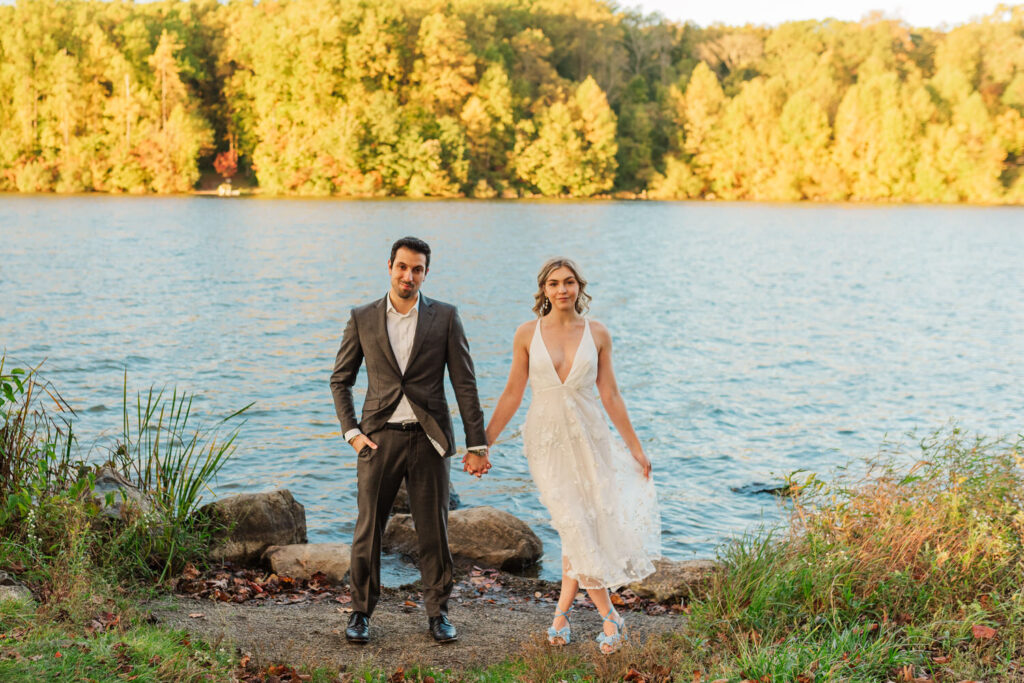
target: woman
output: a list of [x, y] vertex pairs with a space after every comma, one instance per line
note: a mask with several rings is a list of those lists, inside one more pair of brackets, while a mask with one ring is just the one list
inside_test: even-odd
[[[606, 327], [583, 316], [591, 298], [577, 266], [570, 259], [556, 258], [545, 263], [539, 274], [534, 310], [539, 319], [522, 324], [515, 332], [510, 376], [485, 433], [490, 446], [519, 408], [528, 380], [533, 394], [523, 431], [524, 451], [541, 500], [549, 512], [562, 544], [562, 585], [554, 620], [547, 633], [550, 644], [563, 646], [571, 640], [567, 616], [580, 586], [586, 590], [605, 621], [597, 639], [606, 654], [617, 651], [627, 637], [623, 621], [610, 603], [609, 590], [644, 578], [654, 571], [652, 560], [660, 555], [660, 524], [650, 464], [632, 427], [612, 369], [612, 341]], [[595, 385], [605, 410], [628, 447], [628, 453], [610, 432], [593, 391]]]

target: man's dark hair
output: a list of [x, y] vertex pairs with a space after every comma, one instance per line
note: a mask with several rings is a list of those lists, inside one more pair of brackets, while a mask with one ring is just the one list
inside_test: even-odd
[[403, 247], [426, 256], [426, 268], [429, 269], [431, 252], [430, 247], [426, 242], [415, 237], [408, 236], [395, 241], [392, 247], [389, 264], [393, 264], [398, 250]]

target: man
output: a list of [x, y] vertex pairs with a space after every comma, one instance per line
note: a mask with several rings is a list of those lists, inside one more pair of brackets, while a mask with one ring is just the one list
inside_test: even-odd
[[[450, 460], [456, 446], [443, 384], [446, 365], [463, 421], [469, 453], [464, 458], [465, 469], [478, 476], [489, 469], [482, 411], [479, 405], [473, 364], [460, 318], [454, 306], [421, 296], [419, 290], [429, 270], [430, 246], [415, 237], [407, 237], [394, 242], [388, 264], [390, 290], [384, 298], [351, 310], [330, 381], [337, 414], [346, 440], [357, 453], [358, 515], [353, 538], [350, 574], [354, 608], [345, 633], [348, 641], [363, 644], [369, 642], [369, 621], [380, 595], [380, 558], [382, 535], [400, 483], [405, 480], [419, 544], [419, 558], [430, 632], [439, 643], [457, 640], [457, 632], [447, 616], [447, 604], [453, 585], [453, 564], [447, 537]], [[352, 388], [362, 361], [366, 362], [368, 385], [360, 422], [355, 419]]]

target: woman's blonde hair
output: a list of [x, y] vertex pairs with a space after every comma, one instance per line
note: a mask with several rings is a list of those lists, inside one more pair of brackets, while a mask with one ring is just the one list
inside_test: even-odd
[[570, 258], [557, 257], [548, 260], [542, 267], [537, 277], [538, 289], [535, 295], [535, 304], [532, 310], [541, 318], [551, 311], [551, 303], [544, 294], [544, 287], [548, 278], [553, 271], [562, 267], [568, 268], [573, 274], [579, 285], [579, 294], [575, 302], [575, 312], [582, 314], [589, 309], [589, 304], [592, 298], [586, 291], [587, 281], [581, 276], [579, 268]]

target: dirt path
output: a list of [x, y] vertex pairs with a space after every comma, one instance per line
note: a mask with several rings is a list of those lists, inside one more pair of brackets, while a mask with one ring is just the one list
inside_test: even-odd
[[[371, 642], [363, 647], [346, 643], [343, 633], [349, 616], [348, 608], [336, 600], [295, 604], [257, 603], [236, 604], [172, 595], [147, 606], [159, 623], [197, 634], [210, 643], [221, 642], [251, 655], [255, 662], [313, 666], [327, 665], [351, 671], [366, 667], [391, 670], [418, 665], [458, 671], [501, 663], [548, 628], [554, 608], [552, 584], [506, 576], [507, 581], [496, 590], [482, 591], [465, 581], [458, 583], [450, 603], [450, 617], [459, 630], [459, 642], [445, 645], [435, 644], [427, 629], [427, 618], [420, 597], [412, 586], [401, 589], [386, 589], [371, 621]], [[681, 625], [681, 617], [672, 614], [650, 615], [638, 610], [627, 612], [621, 608], [630, 629], [632, 645], [641, 645], [650, 635], [674, 630]], [[575, 641], [569, 648], [580, 652], [592, 647], [602, 619], [590, 604], [578, 605], [571, 619]], [[342, 601], [348, 593], [337, 591]]]

